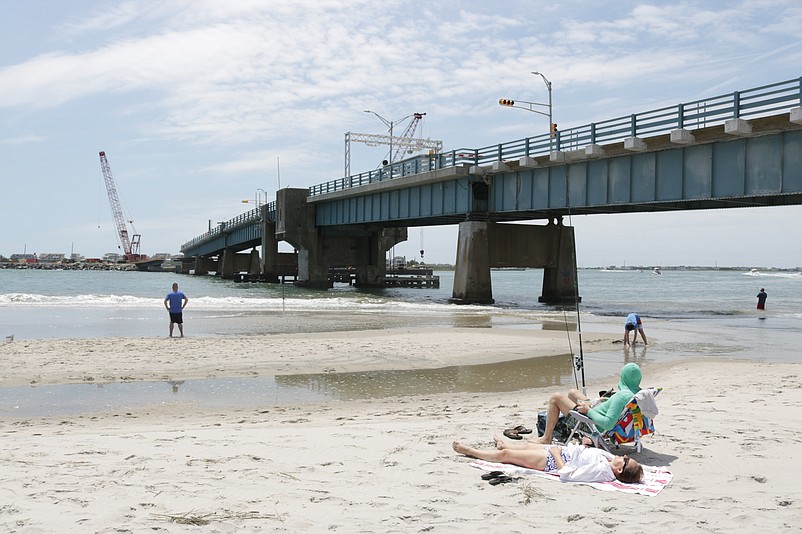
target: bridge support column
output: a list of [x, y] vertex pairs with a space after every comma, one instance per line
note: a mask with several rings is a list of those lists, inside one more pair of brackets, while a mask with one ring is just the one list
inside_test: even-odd
[[484, 221], [467, 221], [459, 224], [459, 231], [456, 262], [452, 297], [448, 302], [458, 304], [493, 304], [488, 241], [488, 223]]
[[235, 259], [236, 253], [231, 248], [226, 248], [218, 259], [218, 269], [217, 273], [219, 277], [230, 279], [234, 277], [235, 271]]
[[255, 247], [250, 253], [250, 265], [248, 270], [248, 274], [257, 276], [261, 275], [261, 260], [258, 252]]
[[559, 224], [549, 224], [546, 228], [549, 232], [556, 261], [555, 266], [548, 266], [544, 268], [542, 295], [538, 298], [539, 302], [550, 304], [573, 304], [581, 300], [577, 293], [577, 272], [574, 233], [574, 227], [564, 226], [560, 220]]
[[209, 271], [209, 260], [201, 256], [196, 256], [194, 266], [194, 275], [207, 275]]
[[323, 289], [331, 287], [328, 277], [328, 265], [324, 262], [323, 241], [315, 224], [315, 207], [307, 204], [308, 190], [284, 188], [276, 192], [276, 210], [277, 216], [275, 238], [289, 242], [298, 252], [298, 275], [295, 284], [299, 286]]
[[279, 282], [278, 271], [279, 258], [278, 245], [278, 241], [275, 236], [275, 223], [267, 219], [266, 214], [266, 207], [263, 207], [263, 212], [262, 217], [263, 221], [262, 232], [262, 256], [261, 273], [265, 281], [275, 283]]
[[365, 237], [355, 237], [356, 247], [356, 287], [385, 287], [386, 265], [386, 252], [399, 242], [407, 241], [407, 230], [404, 226], [395, 228], [385, 228], [377, 232], [371, 232]]
[[296, 286], [318, 289], [327, 289], [333, 286], [328, 277], [328, 266], [322, 261], [320, 249], [322, 245], [317, 238], [314, 243], [310, 244], [310, 248], [301, 248], [298, 253], [298, 279], [295, 283]]

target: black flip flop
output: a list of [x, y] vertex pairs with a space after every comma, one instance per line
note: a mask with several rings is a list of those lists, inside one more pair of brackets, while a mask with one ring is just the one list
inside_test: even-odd
[[528, 434], [532, 433], [532, 430], [527, 428], [526, 427], [522, 425], [517, 425], [519, 426], [514, 427], [513, 431], [514, 430], [519, 434]]
[[482, 480], [489, 480], [500, 477], [505, 474], [501, 471], [492, 471], [481, 475]]
[[503, 431], [503, 435], [508, 438], [511, 439], [515, 440], [519, 440], [524, 439], [519, 434], [517, 430], [513, 428], [511, 429], [507, 429]]
[[489, 480], [490, 485], [497, 485], [515, 481], [514, 480], [513, 477], [505, 475], [503, 476], [497, 477]]

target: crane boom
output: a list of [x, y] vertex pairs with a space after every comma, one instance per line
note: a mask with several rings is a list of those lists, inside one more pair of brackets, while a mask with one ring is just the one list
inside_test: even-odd
[[116, 226], [119, 239], [123, 248], [125, 260], [130, 262], [140, 259], [139, 249], [140, 239], [140, 235], [134, 233], [130, 239], [123, 213], [110, 167], [104, 151], [100, 151], [99, 154], [101, 165], [112, 213]]
[[[405, 140], [409, 140], [413, 138], [413, 136], [418, 124], [425, 114], [426, 113], [414, 113], [412, 119], [402, 135], [400, 137]], [[396, 150], [390, 161], [397, 161], [399, 156], [405, 151], [406, 147], [400, 144]]]
[[443, 142], [439, 140], [416, 138], [413, 137], [418, 124], [426, 113], [415, 113], [410, 116], [414, 117], [401, 136], [377, 134], [370, 134], [350, 132], [345, 132], [345, 177], [350, 176], [350, 142], [360, 142], [372, 146], [387, 144], [394, 148], [396, 147], [395, 152], [390, 154], [392, 157], [391, 162], [396, 161], [398, 157], [402, 154], [404, 150], [417, 151], [428, 149], [432, 150], [436, 153], [442, 152], [443, 146]]

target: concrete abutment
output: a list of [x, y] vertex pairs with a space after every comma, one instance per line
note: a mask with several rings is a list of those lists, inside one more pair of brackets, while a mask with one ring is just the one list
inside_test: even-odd
[[483, 221], [468, 221], [460, 223], [453, 293], [449, 302], [460, 304], [488, 304], [494, 302], [492, 295], [491, 268], [544, 268], [542, 291], [539, 302], [550, 304], [578, 303], [574, 235], [573, 228], [564, 226], [560, 218], [543, 225], [506, 224]]

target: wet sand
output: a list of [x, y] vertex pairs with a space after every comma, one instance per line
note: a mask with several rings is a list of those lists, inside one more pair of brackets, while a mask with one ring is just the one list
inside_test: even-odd
[[[552, 384], [514, 391], [440, 392], [373, 399], [244, 408], [204, 408], [187, 400], [73, 416], [0, 418], [3, 447], [0, 456], [0, 531], [23, 533], [78, 532], [470, 532], [482, 530], [570, 532], [627, 531], [743, 532], [798, 529], [802, 490], [793, 468], [801, 459], [798, 406], [802, 399], [800, 365], [716, 359], [645, 365], [644, 385], [662, 385], [656, 435], [647, 439], [643, 453], [631, 455], [647, 465], [668, 466], [675, 480], [657, 498], [603, 491], [526, 476], [506, 485], [490, 486], [468, 460], [450, 450], [455, 439], [477, 447], [490, 447], [493, 434], [516, 424], [534, 425], [535, 412], [543, 408], [549, 392], [569, 386]], [[457, 364], [480, 364], [564, 353], [565, 332], [466, 329], [442, 331], [355, 332], [338, 335], [184, 339], [165, 338], [27, 341], [0, 345], [3, 364], [0, 385], [92, 383], [137, 380], [165, 380], [437, 368]], [[586, 352], [608, 349], [617, 336], [585, 336]], [[589, 381], [588, 391], [608, 388], [615, 376]]]

